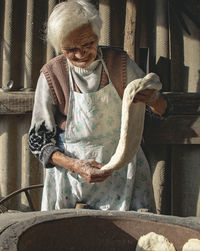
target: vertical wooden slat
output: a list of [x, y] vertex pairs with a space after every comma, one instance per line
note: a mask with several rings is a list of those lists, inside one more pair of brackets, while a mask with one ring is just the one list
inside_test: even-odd
[[157, 0], [155, 1], [156, 5], [156, 62], [157, 66], [156, 67], [156, 72], [160, 75], [163, 86], [162, 90], [165, 91], [169, 91], [170, 81], [170, 67], [168, 63], [169, 57], [169, 43], [168, 16], [168, 1], [166, 0]]
[[156, 45], [157, 51], [156, 60], [158, 61], [160, 56], [162, 56], [168, 58], [169, 58], [169, 39], [168, 20], [168, 1], [164, 0], [156, 0], [156, 30], [157, 38]]
[[[5, 1], [0, 1], [0, 55], [3, 55], [3, 51], [4, 35], [4, 17]], [[2, 87], [2, 70], [3, 62], [3, 58], [4, 57], [0, 56], [0, 87]]]
[[172, 91], [179, 92], [185, 91], [185, 86], [187, 86], [188, 77], [188, 68], [184, 66], [184, 51], [183, 36], [183, 32], [180, 28], [180, 26], [174, 12], [176, 10], [174, 10], [170, 8], [170, 29], [171, 49], [171, 76], [170, 74], [171, 80], [171, 86], [170, 90]]
[[[191, 20], [185, 17], [185, 20], [190, 30], [191, 34], [189, 37], [188, 34], [184, 33], [183, 32], [184, 52], [184, 64], [186, 69], [188, 69], [188, 75], [187, 79], [188, 83], [185, 87], [186, 92], [200, 92], [200, 29], [193, 24]], [[190, 49], [193, 48], [192, 50]]]
[[6, 119], [4, 118], [6, 117], [1, 116], [0, 125], [0, 161], [1, 165], [0, 172], [0, 185], [1, 197], [7, 195], [9, 190], [7, 185], [8, 177], [8, 168], [7, 170], [8, 164], [8, 150], [7, 152], [8, 147], [9, 137], [7, 127], [8, 129], [8, 123], [7, 121], [3, 121], [2, 118]]
[[[138, 1], [140, 12], [140, 17], [139, 22], [141, 22], [140, 27], [140, 46], [149, 48], [151, 61], [150, 69], [154, 68], [153, 69], [160, 77], [163, 84], [163, 90], [167, 90], [169, 87], [169, 42], [168, 19], [168, 13], [167, 0], [156, 0], [151, 2], [150, 4], [148, 0]], [[163, 214], [170, 214], [171, 210], [170, 200], [171, 192], [170, 177], [171, 179], [170, 162], [170, 147], [165, 145], [146, 145], [146, 152], [149, 157], [149, 160], [153, 177], [152, 176], [155, 197], [156, 203], [157, 212]], [[155, 18], [148, 13], [152, 13], [155, 12]], [[155, 26], [155, 30], [151, 29]], [[153, 42], [156, 44], [154, 48]], [[154, 58], [154, 63], [152, 59], [152, 58]], [[152, 62], [154, 64], [152, 67]], [[148, 6], [151, 4], [152, 6]]]
[[3, 48], [3, 60], [2, 84], [3, 87], [6, 88], [8, 83], [11, 79], [11, 42], [12, 34], [13, 16], [13, 0], [6, 0], [5, 2], [4, 29]]
[[111, 43], [111, 13], [110, 0], [99, 0], [99, 12], [102, 19], [103, 23], [101, 31], [99, 44], [102, 45], [110, 45]]
[[[183, 29], [177, 17], [177, 10], [172, 6], [170, 10], [170, 21], [171, 43], [171, 91], [190, 92], [199, 92], [200, 90], [199, 84], [200, 52], [200, 30], [189, 20], [184, 15], [184, 19], [191, 33], [189, 36]], [[172, 167], [173, 173], [172, 178], [172, 212], [174, 215], [185, 216], [200, 216], [199, 199], [200, 199], [199, 192], [199, 180], [200, 176], [199, 169], [200, 162], [199, 155], [199, 145], [172, 145]], [[191, 7], [192, 9], [192, 2]]]
[[151, 167], [153, 185], [156, 204], [157, 213], [162, 214], [171, 214], [171, 170], [170, 153], [169, 155], [170, 150], [170, 146], [164, 145], [147, 145], [146, 148], [147, 148], [149, 152], [148, 153], [151, 157], [149, 162]]
[[124, 36], [125, 17], [126, 1], [122, 0], [117, 0], [119, 1], [114, 0], [110, 0], [111, 10], [111, 45], [115, 47], [119, 47], [123, 48]]
[[[160, 77], [162, 82], [163, 86], [162, 90], [164, 91], [169, 90], [169, 77], [170, 69], [168, 64], [169, 56], [169, 41], [168, 18], [168, 0], [155, 0], [156, 8], [156, 52], [155, 56], [156, 60], [156, 71]], [[155, 186], [154, 187], [155, 190], [159, 191], [160, 201], [162, 202], [159, 206], [158, 210], [163, 214], [169, 214], [171, 210], [171, 202], [169, 199], [171, 195], [171, 190], [170, 179], [171, 173], [170, 169], [168, 165], [169, 157], [168, 151], [168, 146], [163, 145], [159, 145], [155, 148], [162, 153], [155, 156], [160, 160], [156, 166], [154, 172], [157, 173]]]
[[[155, 1], [141, 0], [143, 1], [137, 1], [137, 13], [136, 34], [136, 39], [135, 44], [136, 42], [135, 48], [136, 46], [135, 53], [136, 53], [135, 58], [136, 62], [138, 62], [141, 67], [146, 71], [146, 73], [153, 71], [154, 65], [155, 65], [156, 45], [156, 35], [157, 37], [155, 24], [156, 22], [156, 12]], [[145, 56], [147, 60], [145, 65], [144, 61]]]
[[[28, 116], [21, 116], [19, 117], [18, 126], [19, 144], [20, 142], [21, 155], [19, 159], [21, 160], [21, 166], [20, 164], [21, 170], [21, 183], [20, 188], [23, 188], [32, 185], [43, 183], [43, 179], [42, 171], [43, 171], [41, 167], [39, 167], [39, 163], [34, 156], [33, 156], [28, 147], [28, 133], [30, 125], [30, 115]], [[28, 202], [26, 197], [23, 193], [21, 203], [24, 207], [28, 207]], [[39, 198], [39, 192], [42, 192], [37, 190], [38, 194], [38, 200]], [[37, 206], [38, 208], [39, 204], [37, 201]], [[33, 194], [32, 190], [30, 193]]]
[[33, 55], [32, 62], [33, 66], [32, 71], [33, 71], [32, 76], [32, 89], [35, 89], [42, 65], [45, 63], [46, 59], [46, 42], [44, 36], [44, 27], [48, 17], [48, 0], [44, 0], [42, 1], [33, 1], [34, 3], [34, 24], [32, 34], [33, 32], [33, 46], [32, 44], [33, 50]]
[[24, 55], [25, 37], [26, 17], [26, 0], [20, 0], [20, 6], [18, 0], [13, 0], [13, 7], [12, 5], [13, 11], [13, 18], [12, 31], [11, 52], [11, 65], [10, 63], [11, 71], [11, 78], [13, 81], [13, 86], [12, 90], [16, 90], [15, 91], [19, 90], [24, 87], [23, 83], [24, 79]]
[[[17, 151], [18, 151], [17, 146], [18, 139], [17, 134], [17, 122], [16, 117], [5, 116], [1, 116], [0, 123], [0, 161], [1, 165], [0, 172], [0, 188], [2, 198], [15, 190], [19, 183], [18, 176], [18, 174], [21, 172], [18, 170], [17, 161], [18, 156]], [[17, 207], [18, 202], [15, 199], [12, 203], [13, 207]]]
[[[52, 58], [53, 58], [55, 54], [54, 51], [53, 47], [48, 43], [47, 44], [47, 48], [46, 57], [46, 61], [48, 61]], [[53, 9], [57, 2], [56, 0], [49, 0], [48, 3], [48, 16], [50, 15]]]
[[124, 50], [129, 54], [130, 58], [135, 59], [135, 49], [136, 31], [136, 0], [127, 0], [126, 5], [126, 17], [125, 26], [124, 45]]
[[200, 192], [200, 186], [199, 182], [200, 178], [200, 170], [199, 166], [200, 160], [200, 154], [199, 156], [200, 146], [198, 145], [179, 145], [178, 147], [174, 147], [172, 153], [172, 157], [173, 163], [172, 161], [173, 173], [172, 180], [173, 190], [172, 207], [172, 211], [173, 215], [184, 216], [200, 216], [200, 207], [199, 203], [200, 197], [199, 190]]
[[32, 48], [33, 44], [33, 28], [34, 22], [33, 18], [34, 14], [34, 1], [32, 0], [27, 0], [27, 8], [26, 19], [26, 23], [25, 48], [25, 63], [24, 82], [24, 88], [30, 88], [32, 85], [32, 64], [33, 52]]

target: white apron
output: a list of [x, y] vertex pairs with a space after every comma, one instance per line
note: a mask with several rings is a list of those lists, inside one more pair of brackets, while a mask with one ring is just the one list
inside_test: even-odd
[[[102, 182], [94, 183], [87, 183], [85, 179], [78, 175], [60, 167], [56, 167], [46, 170], [46, 175], [43, 192], [42, 205], [42, 210], [50, 210], [68, 208], [74, 208], [77, 203], [86, 203], [90, 208], [100, 210], [118, 210], [122, 211], [133, 210], [137, 210], [141, 208], [146, 208], [150, 211], [154, 211], [155, 207], [149, 166], [142, 150], [140, 149], [137, 155], [129, 165], [123, 169], [113, 172], [112, 176]], [[70, 93], [66, 129], [64, 133], [60, 134], [59, 142], [59, 146], [63, 148], [66, 154], [71, 157], [79, 159], [94, 159], [98, 162], [105, 164], [108, 163], [111, 157], [114, 153], [118, 143], [120, 135], [121, 115], [121, 100], [111, 81], [108, 85], [96, 92], [90, 93], [78, 93], [74, 91], [70, 72], [69, 70], [70, 84]], [[105, 70], [108, 75], [107, 69]]]

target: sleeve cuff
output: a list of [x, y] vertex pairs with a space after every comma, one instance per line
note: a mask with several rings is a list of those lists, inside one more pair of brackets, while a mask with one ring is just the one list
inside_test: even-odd
[[47, 144], [49, 145], [45, 145], [42, 149], [40, 154], [39, 159], [42, 164], [44, 168], [52, 168], [55, 166], [49, 162], [50, 159], [52, 154], [57, 151], [59, 151], [63, 153], [65, 152], [60, 148], [52, 144]]
[[167, 101], [167, 107], [165, 113], [161, 115], [161, 118], [165, 119], [169, 117], [169, 115], [171, 115], [174, 109], [174, 108], [173, 104], [169, 101], [168, 97], [162, 93], [159, 94]]

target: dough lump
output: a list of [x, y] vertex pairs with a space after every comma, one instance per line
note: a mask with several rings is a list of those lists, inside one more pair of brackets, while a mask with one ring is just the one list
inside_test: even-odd
[[140, 237], [137, 244], [135, 251], [176, 251], [175, 247], [174, 246], [171, 242], [169, 242], [167, 238], [166, 238], [162, 235], [154, 233], [155, 232], [151, 232], [147, 234]]
[[141, 102], [133, 103], [134, 98], [136, 93], [142, 90], [147, 89], [153, 89], [160, 90], [162, 86], [159, 77], [154, 73], [149, 73], [143, 78], [137, 79], [129, 83], [125, 89], [124, 92], [122, 104], [122, 111], [121, 126], [120, 137], [118, 145], [114, 154], [111, 158], [109, 162], [100, 169], [103, 170], [117, 170], [126, 167], [130, 163], [137, 152], [139, 148], [141, 142], [144, 124], [145, 108], [145, 104]]
[[200, 240], [198, 239], [189, 239], [184, 245], [182, 249], [182, 251], [200, 251]]

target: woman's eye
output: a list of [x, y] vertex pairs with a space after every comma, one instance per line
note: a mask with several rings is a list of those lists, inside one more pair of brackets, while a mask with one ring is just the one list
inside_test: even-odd
[[67, 49], [68, 54], [69, 53], [71, 53], [75, 52], [76, 48], [69, 48], [71, 49]]
[[84, 47], [88, 47], [93, 46], [91, 45], [95, 42], [94, 41], [90, 41], [92, 42], [89, 42], [83, 45]]
[[63, 48], [65, 47], [61, 48], [67, 53], [73, 53], [78, 49], [74, 48]]

